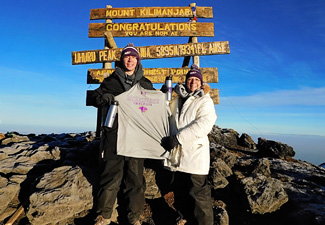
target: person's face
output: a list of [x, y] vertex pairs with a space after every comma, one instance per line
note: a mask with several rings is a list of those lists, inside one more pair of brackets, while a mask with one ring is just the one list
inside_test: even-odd
[[187, 80], [186, 85], [189, 91], [192, 92], [196, 90], [201, 88], [201, 80], [199, 78], [195, 77], [189, 77]]
[[135, 70], [135, 69], [137, 65], [137, 58], [134, 56], [125, 56], [123, 59], [123, 63], [126, 69], [127, 74], [132, 75]]

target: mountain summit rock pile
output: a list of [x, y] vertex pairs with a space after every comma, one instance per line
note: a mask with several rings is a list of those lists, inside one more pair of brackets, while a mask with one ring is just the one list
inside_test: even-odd
[[[307, 162], [294, 159], [295, 152], [292, 147], [282, 143], [261, 138], [255, 143], [249, 135], [245, 134], [240, 135], [232, 129], [224, 129], [214, 126], [209, 136], [210, 141], [211, 165], [209, 180], [211, 186], [216, 225], [269, 225], [273, 224], [318, 225], [325, 224], [325, 169]], [[9, 224], [8, 221], [13, 221], [17, 225], [27, 224], [40, 225], [93, 224], [94, 216], [94, 201], [98, 186], [100, 168], [98, 164], [99, 140], [95, 136], [95, 132], [88, 132], [73, 134], [65, 133], [61, 134], [23, 135], [15, 132], [0, 134], [0, 224]], [[186, 218], [181, 218], [173, 204], [173, 191], [163, 195], [159, 187], [164, 181], [163, 170], [159, 161], [153, 160], [146, 160], [144, 173], [146, 180], [146, 205], [145, 212], [141, 218], [144, 225], [163, 225], [186, 224]], [[123, 199], [119, 196], [117, 209], [114, 215], [115, 222], [123, 225], [128, 224], [123, 221], [124, 205]]]

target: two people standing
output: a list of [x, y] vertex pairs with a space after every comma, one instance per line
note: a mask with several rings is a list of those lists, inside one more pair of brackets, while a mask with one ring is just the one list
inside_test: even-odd
[[[211, 190], [207, 181], [207, 176], [209, 171], [210, 157], [208, 134], [211, 130], [217, 118], [214, 107], [214, 103], [209, 95], [209, 86], [203, 83], [202, 73], [197, 66], [193, 65], [187, 74], [185, 84], [177, 84], [174, 89], [177, 94], [176, 98], [171, 101], [170, 105], [171, 113], [170, 122], [171, 134], [161, 139], [161, 145], [167, 152], [175, 148], [180, 148], [181, 152], [180, 164], [176, 167], [170, 165], [167, 158], [164, 163], [165, 168], [174, 172], [175, 202], [179, 199], [189, 201], [183, 213], [188, 219], [188, 224], [213, 225], [213, 214], [211, 198]], [[117, 155], [117, 135], [118, 125], [116, 119], [112, 128], [103, 128], [101, 139], [100, 151], [104, 165], [100, 178], [100, 188], [98, 194], [96, 208], [98, 215], [95, 225], [101, 225], [110, 224], [112, 212], [117, 194], [123, 180], [125, 187], [124, 192], [129, 201], [127, 218], [130, 224], [141, 225], [139, 218], [144, 209], [145, 200], [144, 196], [145, 186], [143, 175], [144, 159]], [[116, 66], [115, 72], [103, 81], [99, 88], [95, 90], [94, 101], [94, 106], [101, 107], [109, 105], [114, 101], [114, 97], [131, 89], [137, 82], [145, 89], [154, 90], [152, 83], [144, 76], [139, 54], [133, 44], [128, 44], [121, 52], [121, 65]]]

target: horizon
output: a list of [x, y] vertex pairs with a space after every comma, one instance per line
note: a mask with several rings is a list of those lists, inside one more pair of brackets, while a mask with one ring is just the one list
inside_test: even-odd
[[[239, 133], [239, 137], [244, 133], [248, 134], [253, 140], [257, 145], [258, 141], [258, 138], [265, 138], [265, 139], [283, 143], [293, 147], [296, 155], [292, 158], [299, 160], [308, 162], [319, 166], [323, 163], [325, 163], [324, 151], [325, 141], [325, 136], [321, 135], [312, 135], [290, 134], [272, 133], [268, 134], [264, 134], [264, 135], [244, 132], [240, 132], [236, 130], [235, 131]], [[44, 134], [47, 135], [51, 134], [72, 133], [96, 132], [96, 130], [81, 130], [78, 132], [57, 132], [59, 133], [51, 132], [18, 132], [14, 130], [9, 131], [5, 131], [0, 129], [0, 133], [4, 133], [16, 132], [22, 135], [27, 135], [31, 134], [40, 135]], [[231, 129], [233, 128], [228, 128], [218, 127], [224, 129]], [[313, 146], [310, 146], [312, 142]]]
[[[198, 18], [198, 22], [214, 22], [214, 37], [198, 37], [198, 42], [229, 41], [230, 54], [218, 55], [200, 56], [200, 67], [217, 67], [219, 82], [210, 86], [219, 89], [219, 104], [215, 106], [218, 117], [216, 125], [222, 128], [231, 128], [240, 133], [255, 134], [266, 136], [276, 133], [287, 135], [306, 135], [325, 136], [325, 16], [325, 1], [293, 0], [284, 1], [278, 0], [253, 1], [245, 2], [238, 0], [220, 1], [201, 0], [196, 6], [207, 6], [213, 8], [213, 19]], [[100, 23], [104, 20], [89, 20], [90, 9], [103, 8], [109, 3], [113, 8], [167, 6], [187, 6], [194, 1], [179, 0], [150, 2], [143, 0], [135, 2], [97, 0], [81, 2], [76, 0], [64, 1], [19, 0], [17, 1], [4, 1], [0, 10], [0, 18], [3, 22], [0, 40], [0, 132], [39, 133], [77, 133], [96, 130], [97, 110], [93, 107], [86, 106], [86, 91], [95, 89], [99, 86], [95, 84], [87, 84], [87, 70], [101, 68], [103, 64], [72, 65], [71, 52], [76, 51], [104, 49], [104, 38], [88, 38], [88, 23]], [[128, 37], [114, 39], [119, 49], [132, 42], [136, 47], [163, 44], [183, 44], [188, 42], [188, 37]], [[183, 57], [147, 60], [141, 61], [144, 68], [165, 68], [182, 67]], [[157, 21], [188, 22], [187, 18], [159, 19], [115, 19], [113, 23], [143, 21], [148, 22]], [[325, 150], [317, 157], [325, 160]], [[325, 141], [318, 147], [325, 146]]]

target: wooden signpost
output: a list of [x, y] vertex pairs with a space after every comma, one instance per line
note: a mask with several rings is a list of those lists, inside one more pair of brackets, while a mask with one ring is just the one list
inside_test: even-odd
[[[173, 82], [176, 83], [181, 83], [185, 82], [185, 76], [190, 69], [191, 68], [144, 68], [144, 76], [148, 78], [153, 83], [164, 83], [165, 81], [165, 77], [171, 75], [173, 75]], [[87, 84], [98, 84], [102, 82], [105, 78], [109, 76], [113, 73], [115, 69], [89, 69], [88, 72], [87, 80]], [[201, 71], [203, 76], [203, 80], [208, 83], [218, 83], [218, 72], [217, 68], [201, 68]]]
[[[220, 42], [209, 42], [193, 43], [181, 44], [161, 45], [137, 47], [141, 58], [141, 60], [148, 59], [166, 58], [177, 57], [181, 57], [197, 55], [208, 55], [229, 54], [230, 52], [229, 45], [228, 41], [224, 41]], [[123, 48], [113, 48], [111, 49], [94, 50], [84, 51], [80, 51], [72, 52], [72, 64], [84, 64], [91, 63], [110, 62], [119, 61], [121, 53]]]
[[[199, 56], [206, 55], [230, 54], [229, 41], [203, 42], [198, 42], [197, 37], [214, 37], [214, 23], [197, 22], [197, 18], [213, 18], [213, 12], [212, 7], [204, 7], [196, 6], [196, 3], [191, 3], [189, 7], [143, 7], [121, 8], [112, 8], [110, 5], [105, 8], [95, 9], [90, 10], [90, 20], [106, 19], [105, 23], [90, 23], [89, 28], [88, 37], [93, 38], [105, 37], [105, 49], [77, 51], [72, 52], [72, 65], [82, 64], [103, 63], [103, 69], [89, 69], [87, 76], [87, 84], [100, 84], [104, 79], [112, 74], [114, 70], [111, 66], [112, 62], [119, 61], [122, 49], [117, 47], [114, 37], [189, 37], [188, 43], [179, 44], [159, 45], [146, 46], [136, 47], [140, 54], [141, 60], [152, 59], [180, 57], [184, 57], [182, 68], [144, 68], [144, 75], [154, 83], [164, 83], [166, 76], [173, 75], [173, 83], [183, 83], [185, 80], [185, 76], [189, 70], [189, 62], [192, 57], [194, 63], [199, 66]], [[134, 19], [136, 18], [189, 18], [190, 22], [146, 22], [124, 23], [113, 23], [113, 19]], [[202, 72], [204, 81], [208, 83], [218, 83], [218, 72], [217, 68], [200, 68]], [[210, 94], [215, 104], [219, 104], [219, 93], [218, 89], [211, 89]], [[99, 137], [99, 131], [103, 121], [101, 109], [98, 109], [97, 122], [97, 134]], [[90, 101], [93, 91], [87, 90], [86, 106], [92, 106]]]

